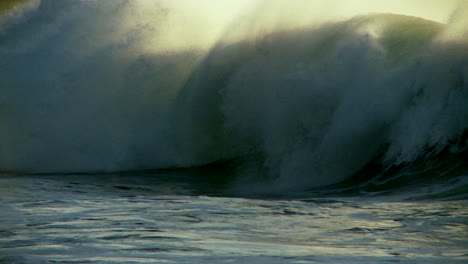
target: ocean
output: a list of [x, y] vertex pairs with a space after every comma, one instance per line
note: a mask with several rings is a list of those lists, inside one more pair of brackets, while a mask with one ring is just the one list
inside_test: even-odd
[[461, 0], [423, 4], [418, 0], [399, 3], [385, 1], [254, 0], [250, 1], [114, 0], [1, 0], [0, 15], [0, 264], [84, 263], [412, 263], [466, 263], [468, 259], [468, 83], [468, 2]]

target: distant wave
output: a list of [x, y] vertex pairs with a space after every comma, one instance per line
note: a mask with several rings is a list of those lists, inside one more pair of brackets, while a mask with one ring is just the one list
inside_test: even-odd
[[466, 152], [468, 121], [468, 42], [465, 28], [460, 29], [456, 15], [448, 25], [418, 18], [392, 14], [374, 14], [355, 17], [344, 21], [323, 23], [295, 29], [285, 29], [252, 35], [246, 34], [242, 41], [228, 42], [239, 32], [227, 30], [213, 47], [149, 53], [141, 48], [148, 34], [163, 34], [168, 12], [161, 7], [157, 26], [137, 24], [126, 28], [118, 21], [132, 6], [125, 1], [80, 2], [64, 1], [59, 5], [44, 0], [26, 16], [12, 23], [4, 22], [4, 30], [0, 32], [0, 85], [2, 92], [0, 99], [0, 168], [4, 171], [37, 173], [141, 170], [198, 166], [224, 160], [241, 159], [239, 167], [246, 182], [268, 180], [270, 184], [250, 184], [252, 189], [275, 191], [304, 189], [337, 183], [348, 179], [376, 160], [384, 168], [414, 163], [444, 152]]

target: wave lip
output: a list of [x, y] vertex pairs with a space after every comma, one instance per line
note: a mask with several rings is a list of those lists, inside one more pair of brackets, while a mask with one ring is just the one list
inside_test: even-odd
[[[137, 6], [126, 1], [102, 1], [96, 2], [64, 1], [58, 6], [42, 0], [27, 18], [8, 26], [0, 35], [0, 85], [3, 95], [0, 99], [0, 145], [0, 168], [7, 171], [38, 172], [108, 172], [175, 167], [190, 167], [238, 157], [248, 161], [242, 167], [244, 178], [270, 178], [267, 189], [280, 191], [308, 189], [337, 183], [352, 177], [371, 161], [380, 156], [384, 167], [410, 164], [426, 156], [429, 148], [435, 155], [450, 147], [463, 148], [453, 142], [463, 137], [468, 125], [467, 97], [468, 53], [466, 49], [466, 38], [459, 26], [460, 15], [454, 15], [453, 21], [447, 25], [419, 18], [390, 14], [363, 15], [342, 21], [316, 24], [299, 28], [266, 26], [262, 34], [262, 20], [244, 19], [238, 28], [228, 28], [216, 45], [170, 51], [162, 44], [166, 33], [179, 27], [170, 23], [172, 11], [162, 4], [154, 10], [155, 21], [140, 15]], [[118, 23], [116, 15], [133, 18], [135, 23]], [[160, 48], [149, 52], [146, 40]]]

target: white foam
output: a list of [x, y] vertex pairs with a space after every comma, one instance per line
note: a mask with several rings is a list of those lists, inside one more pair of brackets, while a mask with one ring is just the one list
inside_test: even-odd
[[[0, 114], [0, 169], [32, 172], [109, 171], [200, 165], [219, 160], [254, 154], [262, 160], [259, 166], [276, 179], [275, 189], [291, 189], [330, 184], [349, 177], [388, 146], [385, 157], [388, 164], [410, 162], [424, 155], [429, 147], [437, 151], [462, 134], [468, 124], [467, 99], [467, 54], [463, 32], [455, 18], [452, 24], [445, 25], [420, 19], [393, 15], [369, 15], [332, 23], [318, 23], [308, 27], [305, 19], [283, 22], [281, 17], [273, 24], [277, 9], [252, 8], [254, 13], [241, 16], [238, 23], [228, 24], [223, 33], [199, 34], [207, 39], [194, 46], [189, 44], [194, 32], [184, 37], [182, 28], [187, 24], [175, 7], [164, 5], [147, 6], [125, 1], [64, 1], [59, 5], [54, 1], [43, 0], [35, 11], [1, 33], [0, 54], [0, 86], [2, 90]], [[180, 32], [180, 41], [189, 43], [170, 50], [168, 46], [173, 40], [171, 32]]]

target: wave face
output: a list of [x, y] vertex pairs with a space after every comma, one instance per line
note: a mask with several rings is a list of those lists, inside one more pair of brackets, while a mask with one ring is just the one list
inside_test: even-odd
[[[447, 24], [402, 15], [388, 14], [359, 15], [345, 20], [319, 21], [294, 27], [279, 20], [274, 23], [262, 5], [231, 21], [215, 33], [196, 29], [180, 10], [167, 1], [153, 1], [150, 9], [144, 1], [64, 1], [30, 1], [24, 8], [14, 8], [0, 17], [0, 120], [0, 168], [4, 171], [37, 173], [66, 172], [103, 172], [197, 166], [230, 159], [242, 160], [239, 169], [253, 191], [299, 190], [338, 183], [351, 177], [376, 160], [385, 168], [410, 164], [435, 157], [441, 152], [466, 153], [468, 120], [468, 39], [465, 8], [460, 6]], [[260, 179], [269, 180], [268, 184], [252, 184]]]

